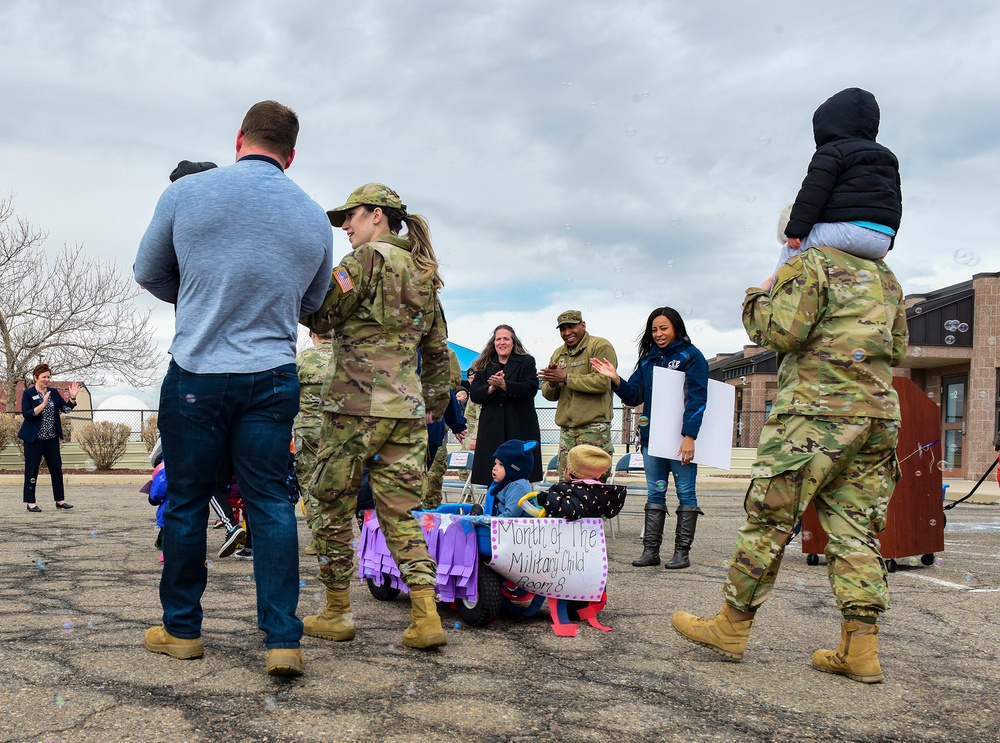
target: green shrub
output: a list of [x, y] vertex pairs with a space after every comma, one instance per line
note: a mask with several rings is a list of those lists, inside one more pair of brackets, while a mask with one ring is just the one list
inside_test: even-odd
[[78, 426], [75, 435], [75, 440], [94, 462], [97, 470], [109, 470], [124, 456], [131, 433], [130, 427], [123, 423], [114, 423], [107, 421], [102, 421], [95, 423], [84, 423]]
[[147, 418], [142, 425], [141, 437], [147, 449], [147, 453], [151, 453], [159, 437], [158, 426], [158, 416], [154, 415]]
[[14, 416], [6, 413], [0, 414], [0, 452], [8, 445], [15, 442], [17, 432], [19, 428], [18, 422]]

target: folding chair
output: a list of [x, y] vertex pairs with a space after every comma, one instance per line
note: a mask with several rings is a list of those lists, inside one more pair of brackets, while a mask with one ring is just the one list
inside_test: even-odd
[[474, 456], [474, 451], [455, 451], [448, 454], [446, 466], [447, 470], [468, 471], [458, 502], [463, 502], [474, 503], [479, 502], [476, 493], [475, 485], [471, 481]]
[[555, 472], [555, 482], [559, 481], [560, 474], [557, 469], [558, 465], [558, 455], [556, 455], [551, 458], [543, 475], [542, 482], [548, 484], [548, 474], [551, 470]]
[[[643, 471], [644, 467], [643, 458], [640, 450], [623, 455], [617, 462], [609, 482], [614, 485], [618, 474], [622, 472], [638, 472]], [[620, 528], [620, 513], [615, 518], [618, 524], [618, 528]], [[615, 539], [614, 526], [612, 523], [612, 535]]]

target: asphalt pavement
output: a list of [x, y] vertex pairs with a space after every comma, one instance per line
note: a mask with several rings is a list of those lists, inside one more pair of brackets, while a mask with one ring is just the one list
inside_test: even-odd
[[[17, 483], [0, 484], [0, 741], [473, 741], [1000, 741], [1000, 505], [963, 504], [948, 512], [945, 550], [930, 567], [904, 559], [890, 578], [892, 609], [881, 622], [881, 656], [886, 682], [870, 686], [814, 671], [808, 662], [814, 649], [838, 644], [839, 620], [824, 566], [808, 567], [797, 540], [790, 545], [776, 588], [757, 619], [743, 663], [732, 663], [680, 639], [668, 618], [677, 609], [712, 614], [721, 607], [721, 583], [741, 518], [743, 487], [738, 481], [699, 483], [701, 518], [690, 570], [637, 569], [639, 516], [624, 516], [617, 539], [609, 539], [609, 604], [599, 618], [614, 629], [606, 634], [583, 623], [576, 638], [555, 637], [548, 619], [505, 616], [483, 629], [467, 627], [446, 607], [441, 608], [449, 645], [424, 653], [400, 644], [408, 619], [408, 601], [376, 602], [362, 585], [351, 589], [358, 639], [336, 644], [303, 637], [306, 675], [294, 680], [264, 675], [262, 637], [256, 625], [252, 563], [212, 557], [204, 602], [206, 657], [182, 662], [143, 649], [143, 631], [160, 620], [153, 510], [129, 478], [108, 478], [106, 482], [71, 482], [67, 494], [75, 509], [57, 512], [42, 491], [40, 515], [25, 512]], [[323, 605], [314, 558], [302, 555], [300, 614], [313, 613]], [[222, 536], [209, 530], [209, 547], [217, 550]], [[300, 519], [300, 540], [305, 544], [306, 526]]]

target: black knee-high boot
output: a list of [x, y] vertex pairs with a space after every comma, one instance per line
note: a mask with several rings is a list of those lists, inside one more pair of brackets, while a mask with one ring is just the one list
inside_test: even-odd
[[665, 569], [682, 569], [690, 566], [689, 554], [695, 534], [698, 515], [705, 515], [697, 506], [680, 506], [676, 509], [677, 523], [675, 534], [675, 548], [674, 553], [670, 560], [664, 565]]
[[659, 549], [662, 541], [665, 519], [667, 515], [667, 507], [662, 504], [647, 503], [645, 507], [645, 521], [643, 541], [643, 551], [639, 558], [633, 561], [631, 565], [639, 567], [660, 565]]

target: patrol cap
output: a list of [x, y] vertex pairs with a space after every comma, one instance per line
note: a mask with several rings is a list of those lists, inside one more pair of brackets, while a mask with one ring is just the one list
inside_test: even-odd
[[574, 325], [583, 322], [582, 312], [578, 310], [568, 310], [559, 315], [557, 319], [557, 328], [565, 324], [570, 324]]
[[369, 183], [355, 190], [350, 196], [345, 204], [327, 212], [331, 224], [335, 227], [341, 227], [345, 220], [346, 212], [357, 206], [363, 205], [392, 208], [406, 212], [406, 207], [396, 192], [383, 184], [375, 183]]

